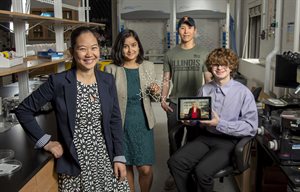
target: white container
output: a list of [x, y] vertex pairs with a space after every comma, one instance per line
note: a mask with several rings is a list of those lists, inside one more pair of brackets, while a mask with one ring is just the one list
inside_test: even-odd
[[16, 65], [22, 64], [23, 62], [23, 57], [17, 57], [10, 59], [6, 59], [8, 58], [2, 57], [0, 55], [0, 68], [8, 68], [12, 67]]

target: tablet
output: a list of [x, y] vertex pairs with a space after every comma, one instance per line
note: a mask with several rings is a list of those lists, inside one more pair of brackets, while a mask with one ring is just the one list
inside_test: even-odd
[[177, 119], [180, 120], [211, 120], [211, 115], [212, 117], [211, 110], [211, 97], [180, 97], [178, 98], [177, 113]]

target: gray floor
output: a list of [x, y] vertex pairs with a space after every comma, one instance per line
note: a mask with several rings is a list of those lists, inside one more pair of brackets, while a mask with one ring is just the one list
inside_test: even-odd
[[[168, 192], [164, 190], [164, 183], [169, 174], [168, 168], [166, 163], [168, 159], [169, 155], [168, 154], [168, 145], [167, 126], [166, 122], [167, 118], [165, 113], [161, 108], [159, 103], [153, 103], [153, 107], [157, 123], [154, 129], [155, 148], [156, 152], [156, 162], [154, 166], [153, 165], [154, 177], [151, 192]], [[233, 192], [237, 191], [233, 180], [232, 178], [225, 178], [223, 183], [219, 183], [218, 179], [215, 182], [214, 190], [218, 192]], [[139, 191], [137, 178], [135, 178], [136, 183], [135, 181], [136, 191], [138, 192]], [[176, 190], [172, 190], [174, 191], [167, 191], [170, 192], [176, 192]]]

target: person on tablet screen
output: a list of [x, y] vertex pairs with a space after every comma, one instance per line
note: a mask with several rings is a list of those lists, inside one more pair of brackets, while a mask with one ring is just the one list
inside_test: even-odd
[[190, 189], [191, 173], [193, 173], [201, 192], [213, 191], [213, 177], [218, 171], [230, 164], [231, 154], [235, 146], [240, 139], [245, 136], [253, 136], [257, 133], [258, 119], [258, 115], [255, 101], [253, 95], [249, 89], [240, 83], [232, 79], [232, 73], [236, 71], [238, 67], [238, 57], [232, 50], [224, 48], [218, 48], [209, 53], [206, 63], [206, 67], [213, 75], [213, 80], [200, 88], [198, 92], [198, 96], [210, 96], [212, 101], [212, 120], [188, 121], [199, 123], [201, 132], [200, 136], [186, 144], [172, 155], [168, 161], [168, 165], [173, 176], [179, 192], [195, 191]]
[[197, 103], [195, 101], [194, 103], [193, 101], [192, 106], [189, 110], [188, 117], [188, 119], [200, 119], [201, 117], [201, 109], [199, 108]]

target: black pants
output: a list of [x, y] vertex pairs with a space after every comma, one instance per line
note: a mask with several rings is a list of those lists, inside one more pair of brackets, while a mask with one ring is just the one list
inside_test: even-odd
[[194, 140], [188, 143], [181, 148], [175, 153], [171, 157], [168, 161], [168, 165], [171, 172], [174, 178], [177, 188], [179, 192], [186, 192], [195, 191], [189, 188], [190, 187], [191, 175], [194, 174], [199, 189], [203, 192], [209, 192], [213, 191], [213, 177], [217, 172], [231, 163], [231, 155], [234, 148], [238, 140], [232, 137], [222, 136], [218, 136], [205, 132], [207, 133], [198, 137]]
[[194, 139], [199, 135], [198, 132], [198, 127], [187, 126], [177, 120], [177, 104], [170, 102], [169, 106], [173, 109], [173, 112], [167, 112], [167, 116], [168, 120], [167, 122], [168, 126], [169, 148], [169, 152], [170, 156], [176, 152], [181, 146], [182, 141], [184, 133], [184, 129], [186, 126], [187, 130], [187, 133], [186, 138], [187, 136], [187, 141], [190, 141]]

